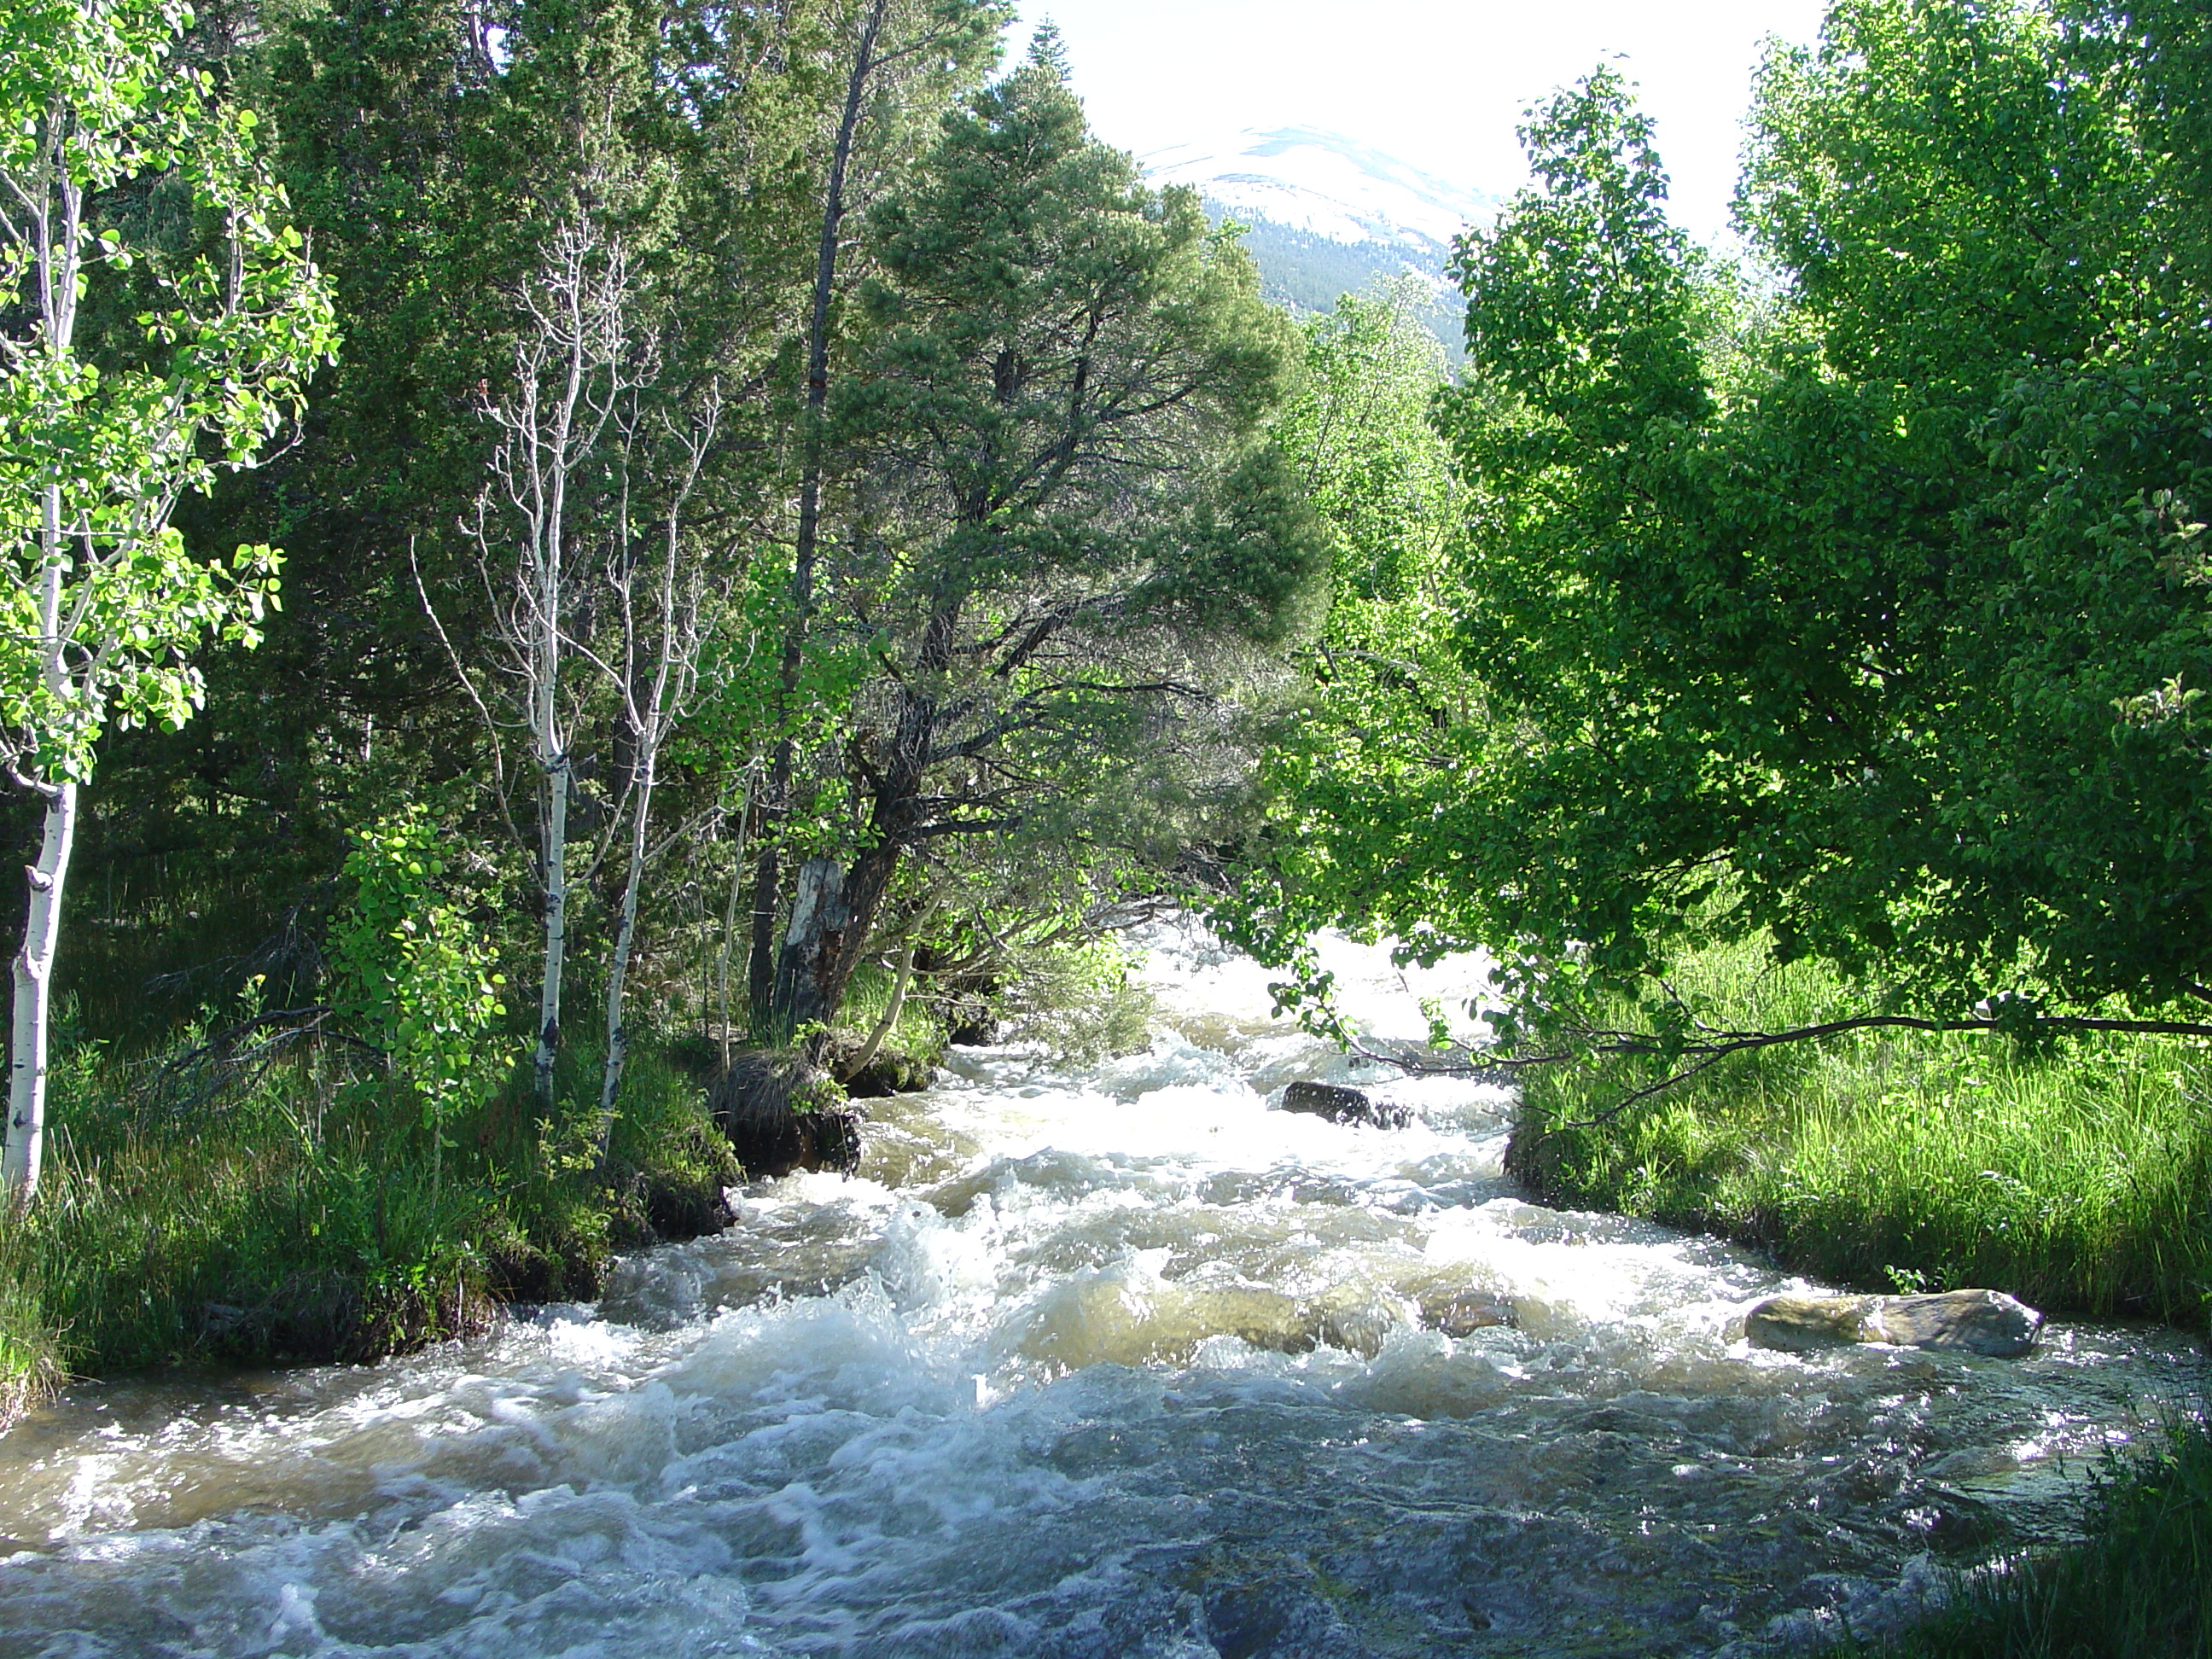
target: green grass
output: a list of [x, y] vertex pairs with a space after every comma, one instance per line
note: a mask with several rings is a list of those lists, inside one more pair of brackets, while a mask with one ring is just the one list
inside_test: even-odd
[[[2212, 1317], [2212, 1081], [2203, 1049], [2167, 1040], [2084, 1038], [2034, 1055], [1991, 1036], [1865, 1033], [1735, 1055], [1660, 1096], [1591, 1121], [1659, 1073], [1650, 1060], [1616, 1059], [1528, 1076], [1510, 1162], [1550, 1202], [1614, 1210], [1723, 1234], [1764, 1248], [1787, 1268], [1874, 1291], [1996, 1287], [2053, 1313], [2146, 1316], [2205, 1328]], [[2110, 1466], [2092, 1487], [2080, 1544], [1975, 1577], [1948, 1610], [1900, 1643], [1861, 1652], [1899, 1659], [2212, 1659], [2212, 1435], [2189, 1423], [2155, 1454]], [[1850, 1010], [1843, 986], [1814, 966], [1773, 969], [1753, 948], [1711, 951], [1686, 964], [1673, 985], [1709, 1024], [1776, 1030]], [[1624, 1005], [1606, 1023], [1626, 1025], [1634, 1012]]]
[[[857, 964], [848, 982], [839, 1016], [839, 1025], [860, 1037], [871, 1033], [887, 1006], [896, 979], [892, 969], [873, 961]], [[897, 1020], [885, 1037], [885, 1048], [908, 1054], [930, 1056], [941, 1052], [945, 1044], [944, 1030], [926, 1000], [927, 979], [916, 975]]]
[[[1864, 1034], [1732, 1056], [1686, 1083], [1593, 1127], [1580, 1127], [1656, 1074], [1648, 1061], [1617, 1060], [1528, 1078], [1514, 1167], [1553, 1201], [1611, 1209], [1720, 1233], [1765, 1248], [1792, 1269], [1873, 1290], [1993, 1286], [2052, 1312], [2145, 1316], [2203, 1328], [2212, 1316], [2212, 1121], [2204, 1051], [2178, 1040], [2079, 1039], [2039, 1057], [1989, 1035]], [[1752, 951], [1711, 951], [1688, 964], [1675, 987], [1715, 1023], [1764, 1030], [1806, 1022], [1842, 1006], [1841, 987], [1812, 966], [1760, 971]]]
[[729, 1150], [693, 1088], [644, 1042], [634, 1052], [605, 1169], [593, 1167], [597, 1055], [580, 1052], [563, 1057], [559, 1121], [540, 1115], [519, 1079], [448, 1127], [441, 1150], [414, 1112], [397, 1107], [373, 1068], [338, 1054], [289, 1056], [251, 1083], [209, 1095], [159, 1081], [155, 1062], [118, 1060], [94, 1046], [64, 1044], [52, 1075], [47, 1166], [39, 1200], [27, 1214], [0, 1221], [0, 1423], [64, 1374], [105, 1375], [187, 1362], [366, 1359], [482, 1328], [500, 1301], [592, 1295], [614, 1248], [712, 1227], [721, 1187], [738, 1176]]

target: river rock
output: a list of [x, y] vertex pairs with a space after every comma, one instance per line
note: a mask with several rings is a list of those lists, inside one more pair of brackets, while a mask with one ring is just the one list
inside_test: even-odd
[[823, 1066], [837, 1079], [848, 1099], [873, 1099], [921, 1091], [932, 1086], [942, 1052], [913, 1054], [885, 1043], [862, 1066], [854, 1065], [864, 1042], [856, 1033], [836, 1033], [824, 1040], [819, 1057]]
[[1411, 1120], [1410, 1109], [1403, 1106], [1373, 1101], [1361, 1089], [1299, 1080], [1286, 1085], [1281, 1104], [1283, 1111], [1320, 1115], [1340, 1124], [1369, 1124], [1386, 1129], [1403, 1128]]
[[1421, 1321], [1425, 1326], [1455, 1338], [1464, 1337], [1480, 1328], [1512, 1326], [1517, 1322], [1515, 1306], [1508, 1298], [1485, 1291], [1466, 1290], [1424, 1297], [1420, 1304]]
[[1963, 1350], [1992, 1357], [2017, 1357], [2031, 1352], [2036, 1345], [2043, 1321], [2042, 1314], [2008, 1294], [1988, 1290], [1961, 1290], [1936, 1295], [1885, 1298], [1878, 1317], [1887, 1341], [1900, 1346]]
[[1989, 1357], [2019, 1357], [2033, 1350], [2044, 1316], [2008, 1294], [1985, 1290], [1961, 1290], [1934, 1295], [1904, 1297], [1772, 1297], [1752, 1307], [1742, 1318], [1741, 1334], [1754, 1346], [1797, 1352], [1851, 1342], [1974, 1352]]

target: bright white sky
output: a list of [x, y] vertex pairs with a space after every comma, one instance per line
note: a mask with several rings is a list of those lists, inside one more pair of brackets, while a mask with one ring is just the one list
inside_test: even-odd
[[1674, 217], [1696, 236], [1713, 241], [1725, 231], [1753, 70], [1767, 35], [1808, 43], [1818, 36], [1820, 0], [1020, 0], [1025, 25], [1049, 15], [1065, 35], [1075, 84], [1102, 138], [1140, 153], [1249, 128], [1303, 125], [1340, 132], [1459, 185], [1505, 196], [1527, 176], [1514, 131], [1527, 105], [1618, 54], [1657, 125], [1659, 147], [1672, 177]]

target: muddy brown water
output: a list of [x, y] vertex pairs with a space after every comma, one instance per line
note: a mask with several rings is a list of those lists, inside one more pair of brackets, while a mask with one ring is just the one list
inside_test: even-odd
[[[1384, 1081], [1269, 1015], [1264, 973], [1194, 932], [1165, 926], [1147, 939], [1167, 1023], [1150, 1052], [1063, 1077], [1014, 1051], [964, 1050], [931, 1092], [884, 1103], [860, 1179], [803, 1176], [747, 1189], [730, 1233], [630, 1258], [599, 1305], [538, 1310], [483, 1340], [378, 1365], [83, 1388], [0, 1439], [0, 1659], [151, 1655], [696, 1659], [710, 1655], [1346, 1659], [1387, 1656], [1753, 1654], [1892, 1627], [1943, 1583], [1943, 1571], [2063, 1537], [2097, 1460], [2201, 1401], [2206, 1373], [2194, 1342], [2159, 1328], [2060, 1324], [2025, 1362], [1869, 1348], [1792, 1357], [1729, 1342], [1727, 1322], [1755, 1297], [1804, 1285], [1714, 1240], [1527, 1203], [1500, 1175], [1508, 1099], [1465, 1081]], [[1423, 997], [1470, 995], [1480, 963], [1401, 975], [1379, 951], [1332, 941], [1325, 951], [1367, 1030], [1416, 1035]], [[1300, 1077], [1376, 1087], [1414, 1109], [1411, 1127], [1388, 1132], [1270, 1110], [1269, 1097]]]

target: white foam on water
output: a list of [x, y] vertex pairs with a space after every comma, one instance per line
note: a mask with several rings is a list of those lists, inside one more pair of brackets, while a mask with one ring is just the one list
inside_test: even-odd
[[[927, 1183], [805, 1175], [745, 1189], [729, 1233], [632, 1259], [600, 1308], [550, 1308], [482, 1341], [359, 1370], [88, 1389], [0, 1441], [0, 1532], [27, 1547], [0, 1564], [0, 1655], [389, 1655], [514, 1659], [561, 1654], [687, 1659], [717, 1654], [1322, 1656], [1690, 1651], [1876, 1628], [1924, 1601], [1933, 1562], [1969, 1562], [2064, 1525], [2086, 1460], [2191, 1400], [2202, 1384], [2193, 1346], [2166, 1332], [2063, 1326], [2025, 1363], [1869, 1348], [1802, 1357], [1748, 1350], [1727, 1328], [1752, 1297], [1799, 1285], [1709, 1239], [1527, 1203], [1501, 1174], [1510, 1097], [1485, 1083], [1359, 1065], [1272, 1014], [1271, 974], [1186, 925], [1152, 930], [1142, 969], [1167, 1014], [1148, 1049], [1065, 1078], [1017, 1049], [961, 1050], [932, 1092], [882, 1103], [878, 1138]], [[1401, 969], [1382, 947], [1322, 939], [1345, 1014], [1378, 1041], [1419, 1042], [1434, 1009], [1469, 1030], [1486, 981], [1479, 959]], [[1269, 1097], [1299, 1078], [1348, 1083], [1416, 1115], [1393, 1132], [1270, 1109]]]

